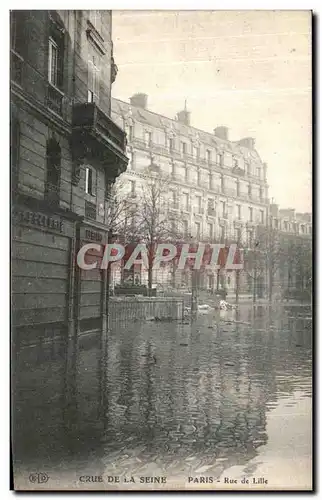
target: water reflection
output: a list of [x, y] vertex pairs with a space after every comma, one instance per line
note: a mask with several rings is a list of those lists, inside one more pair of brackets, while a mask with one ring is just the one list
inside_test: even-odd
[[[96, 431], [97, 412], [92, 411], [97, 401], [97, 374], [98, 346], [93, 346], [80, 353], [78, 363], [77, 411], [79, 427], [76, 431], [77, 440], [63, 439], [59, 446], [48, 443], [47, 453], [52, 462], [62, 463], [62, 457], [67, 455], [66, 462], [76, 460], [86, 464], [95, 463], [95, 473], [132, 474], [166, 474], [178, 477], [205, 473], [218, 477], [228, 467], [247, 463], [257, 456], [258, 448], [266, 444], [270, 438], [267, 429], [267, 419], [271, 411], [292, 395], [294, 401], [311, 396], [311, 311], [307, 308], [270, 308], [266, 306], [240, 306], [238, 310], [222, 311], [200, 316], [194, 324], [152, 323], [120, 327], [110, 332], [108, 343], [106, 395], [106, 403], [100, 423], [105, 425]], [[39, 449], [35, 446], [34, 453], [39, 458]]]
[[[157, 456], [162, 463], [163, 469], [173, 471], [174, 462], [178, 462], [182, 471], [182, 461], [189, 459], [189, 470], [210, 464], [216, 469], [222, 458], [230, 464], [249, 460], [255, 456], [257, 448], [267, 442], [266, 417], [268, 409], [274, 407], [280, 398], [293, 392], [299, 387], [307, 394], [311, 391], [310, 362], [311, 332], [302, 318], [290, 319], [281, 309], [272, 314], [264, 307], [248, 308], [200, 317], [194, 325], [174, 328], [172, 324], [151, 324], [142, 326], [139, 332], [132, 332], [127, 329], [111, 332], [107, 367], [108, 391], [110, 404], [106, 416], [109, 423], [105, 438], [105, 462], [108, 467], [110, 451], [124, 448], [135, 451], [134, 456], [143, 464], [151, 462], [151, 454]], [[122, 474], [124, 463], [114, 472]], [[137, 463], [133, 461], [136, 470], [141, 470]]]

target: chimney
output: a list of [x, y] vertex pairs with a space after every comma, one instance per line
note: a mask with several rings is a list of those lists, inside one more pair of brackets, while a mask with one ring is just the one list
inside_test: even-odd
[[185, 100], [185, 103], [184, 110], [178, 112], [176, 116], [176, 120], [180, 123], [184, 124], [185, 125], [190, 126], [190, 113], [187, 109], [187, 100]]
[[214, 135], [219, 138], [223, 140], [229, 141], [228, 140], [228, 128], [225, 126], [219, 126], [214, 129]]
[[130, 102], [131, 106], [137, 107], [145, 109], [147, 108], [147, 105], [148, 95], [143, 93], [137, 93], [130, 97]]
[[249, 149], [254, 149], [255, 145], [255, 139], [251, 137], [245, 137], [247, 138], [242, 138], [242, 139], [238, 141], [238, 144], [245, 147]]

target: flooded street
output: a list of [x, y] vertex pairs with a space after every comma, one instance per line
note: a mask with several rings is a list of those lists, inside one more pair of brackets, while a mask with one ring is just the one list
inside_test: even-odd
[[[62, 486], [80, 488], [84, 487], [79, 478], [83, 475], [103, 476], [103, 484], [95, 481], [85, 486], [93, 489], [186, 488], [220, 489], [224, 488], [311, 489], [311, 356], [312, 338], [310, 310], [304, 307], [281, 307], [269, 312], [266, 306], [241, 305], [237, 311], [224, 311], [201, 314], [194, 324], [154, 322], [124, 326], [110, 332], [108, 346], [106, 401], [103, 432], [99, 433], [87, 431], [88, 440], [80, 432], [78, 445], [68, 452], [57, 446], [51, 447], [42, 463], [51, 479], [48, 487]], [[94, 428], [97, 422], [91, 422], [91, 398], [95, 397], [95, 391], [91, 391], [86, 376], [94, 380], [97, 375], [98, 347], [91, 347], [80, 353], [78, 407], [84, 421]], [[159, 478], [160, 484], [147, 483], [145, 478]]]

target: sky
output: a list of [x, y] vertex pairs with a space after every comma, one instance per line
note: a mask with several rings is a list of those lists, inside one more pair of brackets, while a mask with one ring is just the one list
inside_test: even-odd
[[173, 118], [187, 100], [187, 107], [191, 114], [191, 125], [210, 132], [217, 126], [224, 125], [229, 128], [229, 139], [233, 141], [250, 136], [255, 138], [257, 151], [268, 167], [269, 197], [282, 208], [294, 207], [299, 212], [311, 212], [311, 171], [312, 167], [311, 148], [312, 133], [311, 102], [311, 19], [309, 11], [113, 11], [113, 35], [115, 60], [119, 70], [112, 91], [112, 96], [128, 102], [130, 96], [137, 92], [148, 93], [148, 110]]

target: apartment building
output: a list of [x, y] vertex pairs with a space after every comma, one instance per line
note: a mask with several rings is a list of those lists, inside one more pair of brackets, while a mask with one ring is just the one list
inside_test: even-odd
[[111, 118], [111, 86], [116, 76], [117, 68], [114, 61], [111, 34], [111, 11], [64, 10], [60, 11], [11, 11], [11, 173], [13, 213], [12, 224], [12, 270], [13, 314], [12, 318], [17, 350], [22, 345], [37, 345], [60, 335], [66, 340], [75, 334], [96, 328], [106, 328], [106, 276], [98, 271], [81, 272], [76, 265], [76, 252], [86, 242], [106, 243], [108, 231], [106, 220], [108, 209], [108, 195], [111, 184], [127, 167], [125, 132]]
[[[156, 167], [170, 179], [169, 191], [170, 207], [183, 229], [185, 240], [189, 239], [207, 242], [236, 242], [243, 246], [253, 244], [257, 225], [266, 226], [269, 206], [267, 176], [267, 165], [263, 163], [255, 147], [255, 139], [250, 137], [234, 141], [229, 140], [229, 129], [224, 126], [217, 126], [212, 133], [194, 128], [190, 123], [190, 114], [186, 108], [178, 112], [173, 119], [148, 111], [148, 95], [139, 93], [132, 96], [129, 103], [116, 99], [112, 99], [112, 118], [127, 134], [128, 141], [127, 150], [129, 161], [128, 169], [122, 176], [128, 184], [128, 189], [132, 198], [139, 192], [139, 186], [146, 181], [146, 175]], [[235, 275], [232, 271], [223, 276], [225, 286], [229, 289], [235, 288]], [[205, 277], [205, 286], [217, 287], [218, 278], [217, 273]]]
[[312, 283], [312, 213], [297, 213], [294, 208], [281, 209], [277, 204], [271, 203], [269, 211], [269, 221], [268, 232], [271, 236], [271, 246], [273, 262], [272, 269], [273, 274], [268, 281], [271, 282], [271, 293], [283, 295], [310, 294]]

